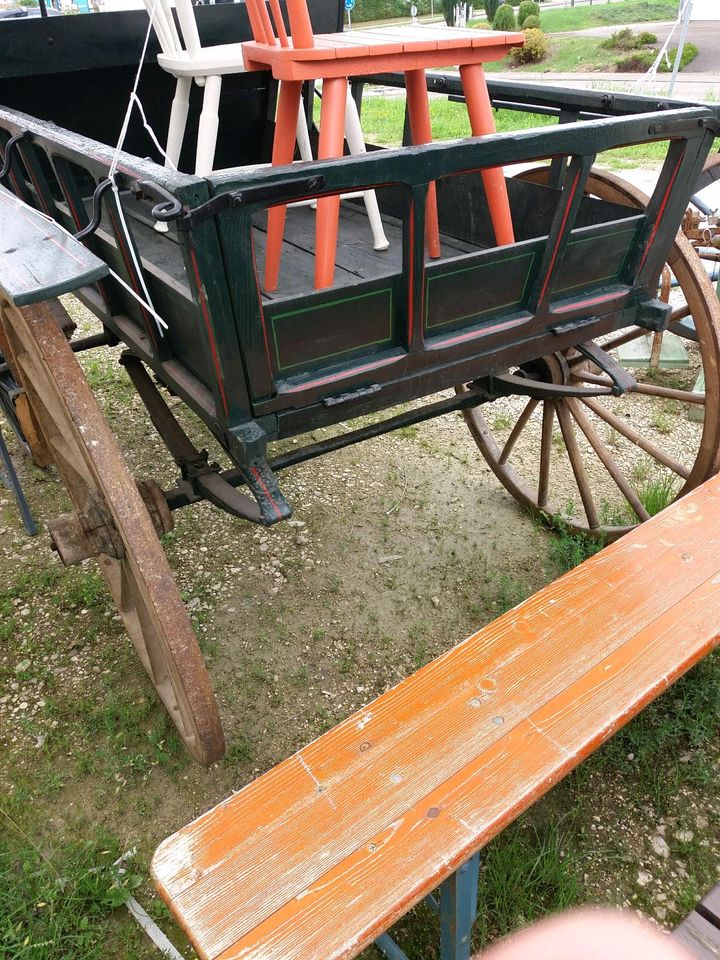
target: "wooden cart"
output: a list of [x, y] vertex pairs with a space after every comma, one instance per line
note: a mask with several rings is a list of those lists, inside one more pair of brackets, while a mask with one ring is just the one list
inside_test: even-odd
[[[127, 13], [4, 25], [15, 44], [6, 64], [0, 127], [6, 206], [0, 270], [3, 368], [18, 386], [9, 407], [39, 464], [56, 463], [76, 510], [47, 524], [55, 547], [66, 564], [95, 556], [139, 655], [191, 754], [205, 764], [224, 754], [222, 726], [202, 657], [157, 537], [172, 527], [172, 511], [202, 499], [251, 522], [270, 525], [292, 516], [279, 479], [283, 469], [359, 441], [459, 410], [491, 467], [516, 498], [542, 517], [560, 512], [549, 483], [553, 426], [557, 420], [585, 514], [569, 524], [613, 540], [649, 513], [591, 420], [597, 417], [680, 478], [679, 496], [718, 471], [720, 312], [708, 278], [688, 244], [677, 232], [720, 125], [720, 107], [490, 81], [494, 106], [557, 118], [559, 122], [510, 134], [387, 150], [273, 169], [267, 167], [276, 90], [263, 73], [227, 78], [216, 163], [229, 165], [206, 179], [173, 172], [143, 157], [153, 149], [140, 124], [132, 127], [116, 173], [117, 195], [107, 186], [113, 151], [145, 28], [144, 13]], [[131, 478], [73, 353], [118, 341], [126, 346], [120, 358], [180, 471], [172, 490]], [[352, 201], [343, 203], [335, 285], [329, 291], [313, 289], [313, 209], [306, 203], [290, 208], [279, 289], [270, 295], [261, 287], [267, 207], [375, 187], [391, 245], [386, 252], [374, 252], [362, 208]], [[705, 370], [705, 395], [634, 380], [610, 351], [651, 331], [661, 331], [691, 314]], [[680, 463], [632, 423], [632, 400], [645, 394], [705, 406], [703, 432], [692, 463]], [[647, 141], [666, 144], [662, 174], [650, 201], [621, 180], [593, 168], [598, 154]], [[479, 170], [515, 166], [507, 185], [517, 242], [496, 247]], [[161, 387], [171, 391], [202, 419], [234, 464], [222, 471], [191, 443], [166, 403]], [[577, 436], [583, 437], [627, 503], [626, 521], [607, 520], [591, 489]], [[102, 322], [104, 334], [69, 343], [58, 322], [57, 293], [73, 290]], [[152, 49], [139, 92], [157, 132], [166, 130], [172, 84], [155, 66]], [[204, 42], [246, 39], [242, 8], [220, 6], [199, 9]], [[500, 444], [482, 410], [507, 396], [524, 398], [509, 436]], [[540, 432], [536, 480], [531, 485], [513, 465], [511, 454], [522, 431]], [[425, 199], [432, 182], [437, 183], [442, 256], [429, 260], [424, 249]], [[344, 427], [328, 438], [273, 455], [273, 442], [339, 423]], [[456, 77], [433, 75], [427, 79], [431, 92], [455, 99], [463, 96]], [[365, 77], [354, 85], [359, 102], [378, 85], [403, 85], [397, 76]], [[679, 282], [684, 302], [670, 305], [660, 283], [668, 265]], [[336, 29], [341, 11], [321, 2], [312, 12], [320, 28]], [[346, 421], [392, 408], [401, 409], [348, 430]], [[620, 417], [603, 403], [621, 395], [631, 412]], [[32, 268], [24, 290], [12, 267], [19, 259]], [[92, 96], [102, 88], [108, 110], [93, 110]], [[243, 129], [227, 119], [243, 110]]]

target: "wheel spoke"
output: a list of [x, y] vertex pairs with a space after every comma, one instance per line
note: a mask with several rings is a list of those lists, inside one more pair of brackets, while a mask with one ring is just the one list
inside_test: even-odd
[[587, 476], [566, 402], [557, 403], [557, 414], [568, 455], [588, 521], [591, 529], [597, 529], [600, 525], [599, 517], [595, 505], [589, 485]]
[[[700, 405], [705, 405], [705, 394], [665, 387], [651, 383], [637, 382], [636, 387], [630, 392]], [[586, 382], [595, 385], [611, 387], [613, 383], [611, 379], [604, 375], [596, 375], [584, 372], [580, 375], [575, 375], [572, 379], [574, 383]]]
[[575, 420], [594, 450], [599, 459], [614, 481], [640, 521], [648, 520], [650, 515], [631, 486], [588, 418], [582, 410], [576, 400], [569, 400], [568, 405]]
[[544, 402], [543, 409], [539, 476], [538, 489], [538, 505], [542, 511], [547, 506], [548, 498], [552, 440], [552, 433], [555, 409], [555, 402], [549, 400]]
[[621, 419], [612, 413], [600, 403], [590, 398], [583, 398], [582, 402], [594, 413], [625, 437], [656, 460], [684, 479], [688, 478], [691, 471], [678, 461], [671, 457], [655, 444], [643, 437]]
[[532, 414], [540, 402], [535, 399], [530, 399], [523, 410], [513, 428], [503, 448], [499, 458], [499, 463], [504, 465], [508, 460], [514, 446], [522, 431], [528, 422]]

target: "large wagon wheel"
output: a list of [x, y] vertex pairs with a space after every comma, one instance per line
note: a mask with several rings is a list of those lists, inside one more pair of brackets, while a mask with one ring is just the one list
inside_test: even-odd
[[[653, 509], [635, 472], [641, 466], [658, 476], [655, 500], [676, 499], [720, 470], [720, 383], [717, 364], [720, 357], [720, 309], [717, 296], [696, 253], [682, 234], [678, 234], [667, 262], [677, 279], [686, 304], [674, 305], [673, 317], [693, 316], [705, 378], [705, 395], [648, 381], [638, 383], [637, 390], [616, 398], [526, 400], [509, 412], [506, 405], [493, 421], [493, 404], [466, 411], [464, 417], [486, 461], [506, 489], [535, 516], [545, 520], [560, 516], [571, 530], [614, 540], [648, 517]], [[647, 413], [642, 406], [653, 399], [704, 407], [704, 423], [694, 428], [699, 435], [695, 447], [682, 458], [663, 449], [660, 437], [653, 439], [642, 425]], [[524, 365], [523, 374], [537, 380], [579, 386], [611, 382], [573, 348]], [[586, 192], [607, 201], [644, 208], [649, 199], [640, 191], [615, 176], [594, 170], [589, 177]], [[599, 344], [608, 351], [647, 334], [646, 329], [629, 327], [606, 338]], [[547, 183], [548, 166], [521, 173], [522, 178], [538, 183]], [[556, 488], [569, 480], [572, 492], [566, 501]], [[618, 457], [612, 447], [621, 444], [623, 455]], [[609, 431], [614, 443], [606, 442]], [[597, 497], [598, 487], [606, 498]]]
[[[224, 752], [223, 731], [207, 671], [183, 603], [155, 531], [171, 528], [170, 513], [160, 491], [152, 484], [145, 484], [142, 497], [73, 353], [46, 303], [20, 309], [6, 301], [0, 301], [0, 321], [20, 382], [25, 389], [36, 420], [77, 512], [48, 525], [67, 540], [72, 553], [74, 532], [78, 556], [97, 555], [99, 567], [141, 661], [191, 755], [205, 765], [221, 758]], [[146, 503], [154, 513], [155, 526]]]

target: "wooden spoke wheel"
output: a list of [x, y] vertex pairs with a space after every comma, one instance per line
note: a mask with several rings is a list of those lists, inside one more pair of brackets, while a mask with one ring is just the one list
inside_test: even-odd
[[[220, 759], [224, 752], [223, 731], [207, 671], [189, 619], [156, 533], [171, 526], [170, 513], [160, 491], [151, 484], [136, 485], [73, 353], [46, 303], [20, 309], [0, 300], [0, 320], [18, 378], [28, 396], [32, 412], [77, 512], [48, 525], [77, 532], [79, 557], [95, 555], [135, 649], [189, 752], [204, 765]], [[145, 503], [151, 504], [154, 521]]]
[[[466, 421], [485, 459], [505, 488], [534, 515], [548, 522], [559, 516], [571, 530], [614, 540], [664, 506], [720, 470], [720, 389], [718, 366], [720, 355], [720, 305], [702, 264], [685, 237], [680, 233], [673, 244], [659, 294], [669, 295], [669, 269], [676, 276], [682, 296], [673, 305], [673, 320], [693, 316], [698, 346], [690, 346], [697, 368], [675, 371], [669, 376], [661, 371], [632, 370], [638, 388], [619, 397], [529, 399], [525, 397], [505, 398], [465, 412]], [[610, 379], [573, 348], [524, 365], [517, 372], [536, 381], [582, 387], [609, 385]], [[612, 174], [592, 171], [586, 192], [607, 201], [645, 207], [649, 198]], [[618, 347], [648, 335], [646, 330], [633, 325], [600, 340], [598, 344], [616, 360]], [[522, 173], [522, 177], [540, 183], [547, 182], [548, 166]], [[673, 431], [676, 441], [667, 444], [668, 421], [682, 415], [682, 429]], [[705, 394], [692, 390], [701, 365], [705, 380]], [[699, 417], [688, 419], [690, 410], [699, 411]]]

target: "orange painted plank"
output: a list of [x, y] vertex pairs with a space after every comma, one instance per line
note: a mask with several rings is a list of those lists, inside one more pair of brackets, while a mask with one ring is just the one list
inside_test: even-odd
[[[317, 886], [326, 893], [334, 870], [355, 879], [333, 893], [337, 906], [324, 917], [309, 910], [307, 924], [318, 923], [325, 956], [351, 956], [355, 945], [365, 943], [454, 868], [452, 864], [489, 838], [473, 820], [473, 809], [488, 817], [488, 799], [476, 807], [472, 770], [481, 769], [483, 784], [496, 776], [516, 739], [540, 737], [544, 751], [517, 756], [527, 769], [507, 779], [494, 801], [507, 821], [584, 756], [604, 728], [613, 729], [613, 708], [625, 717], [643, 701], [643, 689], [657, 689], [715, 641], [712, 615], [720, 606], [713, 587], [697, 625], [682, 642], [655, 639], [663, 617], [682, 622], [700, 601], [695, 595], [718, 571], [718, 480], [713, 480], [649, 523], [470, 638], [161, 845], [152, 867], [160, 889], [202, 957], [240, 956], [261, 938], [253, 956], [273, 957], [272, 937], [280, 937], [286, 958], [320, 955], [286, 943], [300, 919], [283, 926], [298, 897], [309, 908]], [[405, 836], [397, 825], [411, 823], [413, 810], [422, 816], [392, 860], [374, 875], [365, 860], [376, 835]], [[602, 700], [602, 714], [582, 726], [580, 693], [610, 683], [615, 662], [630, 666], [618, 675], [618, 692]], [[469, 808], [441, 837], [448, 817], [427, 818], [433, 796], [451, 796], [454, 809]], [[636, 661], [627, 653], [634, 644], [646, 652], [639, 657], [661, 672], [642, 686]], [[594, 692], [584, 710], [595, 709], [599, 701]], [[313, 937], [302, 919], [303, 936], [309, 944]], [[366, 914], [358, 906], [366, 895], [370, 905]], [[660, 665], [647, 652], [655, 647]], [[562, 707], [567, 689], [576, 688]]]
[[218, 960], [298, 960], [321, 956], [330, 960], [353, 957], [542, 795], [719, 642], [720, 577], [714, 576], [661, 620], [638, 634], [613, 656], [601, 661], [576, 683], [507, 734], [505, 738], [338, 865], [245, 937], [220, 955]]

